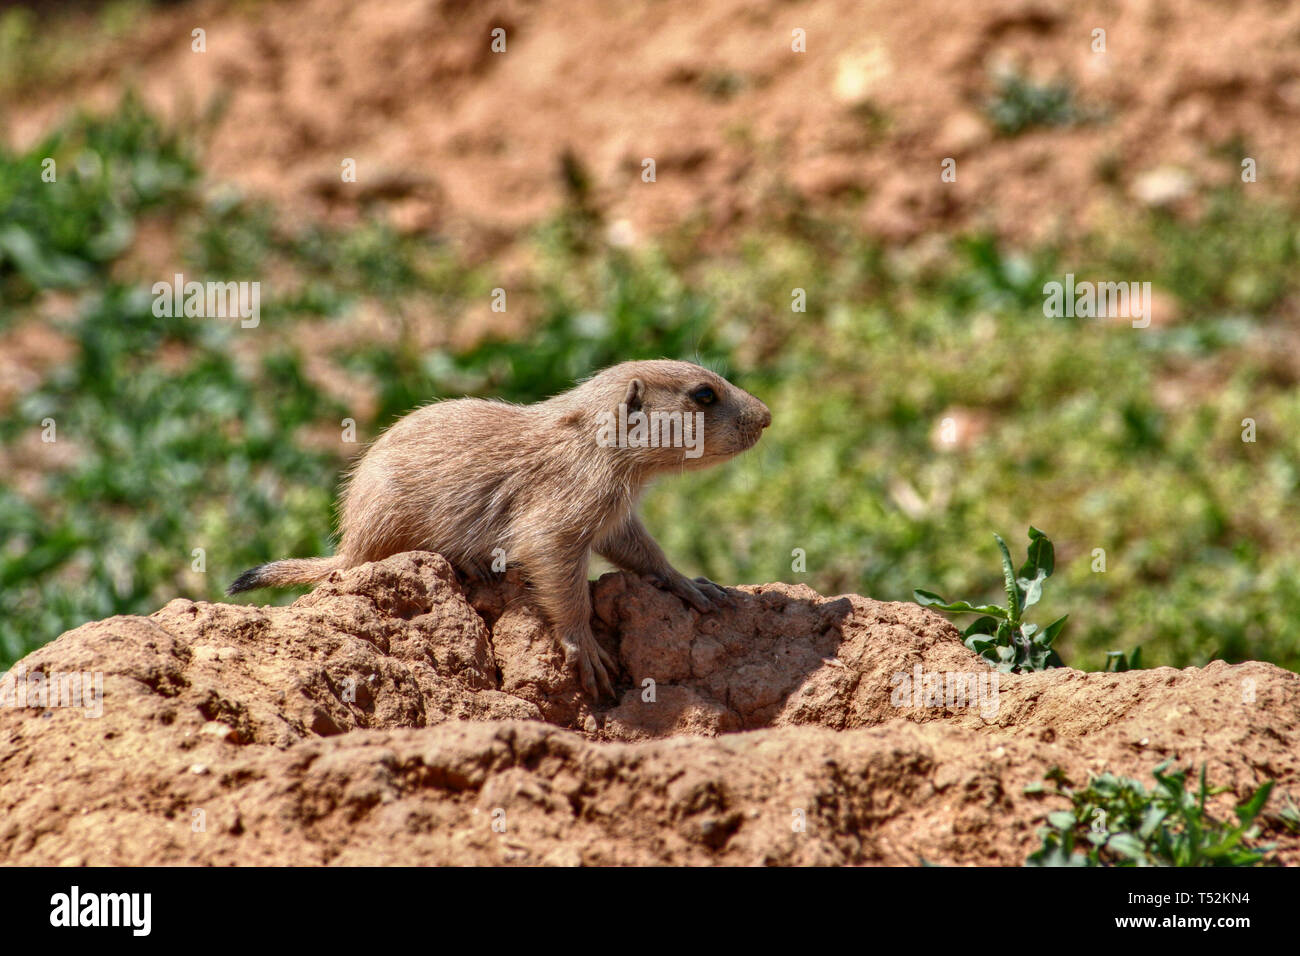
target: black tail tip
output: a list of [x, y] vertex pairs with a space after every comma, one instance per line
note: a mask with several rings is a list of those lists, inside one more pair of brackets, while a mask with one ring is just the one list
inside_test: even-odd
[[261, 573], [264, 565], [245, 571], [226, 590], [226, 595], [232, 595], [261, 587]]

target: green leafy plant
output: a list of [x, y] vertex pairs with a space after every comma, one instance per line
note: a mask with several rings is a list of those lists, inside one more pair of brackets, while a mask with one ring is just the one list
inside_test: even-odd
[[29, 299], [42, 289], [79, 289], [103, 280], [113, 262], [131, 245], [142, 213], [179, 206], [196, 187], [198, 174], [192, 156], [177, 134], [163, 126], [134, 95], [127, 94], [115, 112], [106, 117], [81, 115], [30, 150], [13, 151], [0, 142], [0, 306]]
[[998, 77], [994, 94], [986, 104], [986, 112], [992, 125], [1003, 135], [1014, 136], [1032, 127], [1069, 125], [1087, 118], [1076, 104], [1071, 86], [1064, 80], [1040, 83], [1013, 72]]
[[1231, 789], [1207, 786], [1205, 765], [1201, 769], [1197, 788], [1187, 791], [1188, 770], [1165, 772], [1172, 761], [1164, 761], [1152, 771], [1158, 784], [1148, 791], [1140, 781], [1107, 773], [1090, 777], [1086, 788], [1072, 790], [1062, 771], [1055, 767], [1045, 777], [1058, 783], [1059, 789], [1048, 791], [1040, 782], [1025, 789], [1026, 794], [1048, 793], [1070, 799], [1071, 809], [1050, 812], [1039, 834], [1043, 845], [1027, 858], [1027, 866], [1251, 866], [1263, 863], [1275, 845], [1249, 846], [1259, 833], [1255, 823], [1275, 784], [1267, 780], [1235, 809], [1236, 823], [1216, 820], [1206, 812], [1206, 798]]
[[949, 602], [933, 592], [917, 589], [912, 593], [919, 604], [952, 613], [974, 613], [982, 615], [963, 631], [966, 646], [996, 666], [999, 671], [1039, 671], [1063, 665], [1062, 659], [1051, 646], [1066, 624], [1067, 614], [1043, 628], [1023, 620], [1025, 611], [1040, 601], [1044, 583], [1054, 570], [1054, 547], [1045, 534], [1031, 525], [1026, 560], [1018, 572], [1014, 569], [1007, 545], [1000, 535], [994, 534], [1001, 553], [1007, 606], [975, 605], [965, 601]]
[[1300, 834], [1300, 809], [1288, 794], [1286, 805], [1278, 814], [1278, 819], [1282, 827], [1289, 833]]
[[1141, 648], [1138, 647], [1128, 654], [1117, 650], [1107, 652], [1106, 671], [1115, 673], [1141, 669]]

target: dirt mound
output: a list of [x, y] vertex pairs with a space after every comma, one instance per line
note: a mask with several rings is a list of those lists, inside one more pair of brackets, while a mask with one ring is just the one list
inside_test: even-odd
[[[107, 104], [132, 80], [160, 107], [225, 102], [206, 163], [212, 173], [317, 218], [380, 205], [401, 228], [505, 239], [556, 210], [565, 196], [560, 158], [569, 152], [588, 172], [595, 202], [627, 238], [686, 223], [719, 236], [823, 207], [854, 211], [862, 229], [897, 240], [956, 225], [1030, 237], [1067, 235], [1085, 224], [1104, 228], [1121, 208], [1135, 202], [1176, 205], [1209, 183], [1239, 183], [1243, 157], [1258, 163], [1258, 190], [1285, 194], [1300, 182], [1300, 154], [1287, 141], [1300, 112], [1300, 64], [1292, 50], [1300, 9], [1266, 2], [1112, 3], [1009, 0], [955, 5], [947, 0], [892, 0], [871, 4], [815, 0], [792, 7], [774, 0], [679, 0], [611, 5], [569, 0], [306, 1], [244, 6], [198, 2], [159, 12], [35, 105], [14, 109], [13, 126], [30, 140], [67, 104], [86, 97]], [[987, 106], [1008, 69], [1042, 89], [1063, 79], [1073, 93], [1068, 102], [1034, 106], [1034, 89], [1023, 90], [1022, 117], [1048, 120], [1017, 136], [1000, 136]], [[941, 162], [956, 159], [957, 181], [941, 181]], [[341, 163], [356, 160], [357, 182], [342, 182]], [[206, 53], [191, 49], [195, 28], [206, 29]], [[494, 29], [505, 30], [505, 52], [490, 50]], [[654, 184], [641, 180], [647, 157], [657, 165]], [[795, 30], [805, 31], [807, 52], [795, 52]]]
[[[1048, 804], [1021, 791], [1055, 765], [1077, 780], [1104, 769], [1144, 777], [1164, 757], [1200, 765], [1241, 798], [1267, 777], [1300, 796], [1300, 676], [1262, 663], [1091, 675], [1067, 669], [999, 679], [992, 694], [955, 694], [951, 675], [993, 679], [948, 623], [925, 609], [779, 584], [742, 588], [737, 609], [703, 616], [635, 577], [611, 573], [593, 585], [597, 637], [622, 661], [621, 699], [593, 708], [584, 700], [536, 615], [512, 580], [466, 588], [439, 555], [410, 553], [339, 574], [288, 608], [255, 608], [175, 600], [150, 617], [117, 617], [79, 627], [19, 662], [8, 680], [21, 677], [34, 706], [0, 706], [0, 862], [33, 864], [288, 863], [1001, 863], [1022, 863]], [[56, 674], [102, 674], [101, 715], [35, 698], [32, 686], [58, 687]], [[1282, 860], [1300, 861], [1300, 840], [1277, 830]]]

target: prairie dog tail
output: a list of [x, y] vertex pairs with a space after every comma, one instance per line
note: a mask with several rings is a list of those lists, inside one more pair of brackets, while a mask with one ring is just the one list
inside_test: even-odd
[[291, 559], [264, 564], [244, 572], [229, 587], [226, 593], [230, 595], [249, 590], [270, 587], [280, 587], [317, 582], [328, 576], [331, 572], [346, 567], [341, 555], [328, 558]]

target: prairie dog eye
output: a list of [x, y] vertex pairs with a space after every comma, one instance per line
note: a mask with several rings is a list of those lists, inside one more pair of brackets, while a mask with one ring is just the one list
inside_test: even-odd
[[710, 386], [704, 385], [698, 387], [689, 393], [691, 398], [700, 405], [707, 406], [714, 404], [717, 400], [716, 394]]

